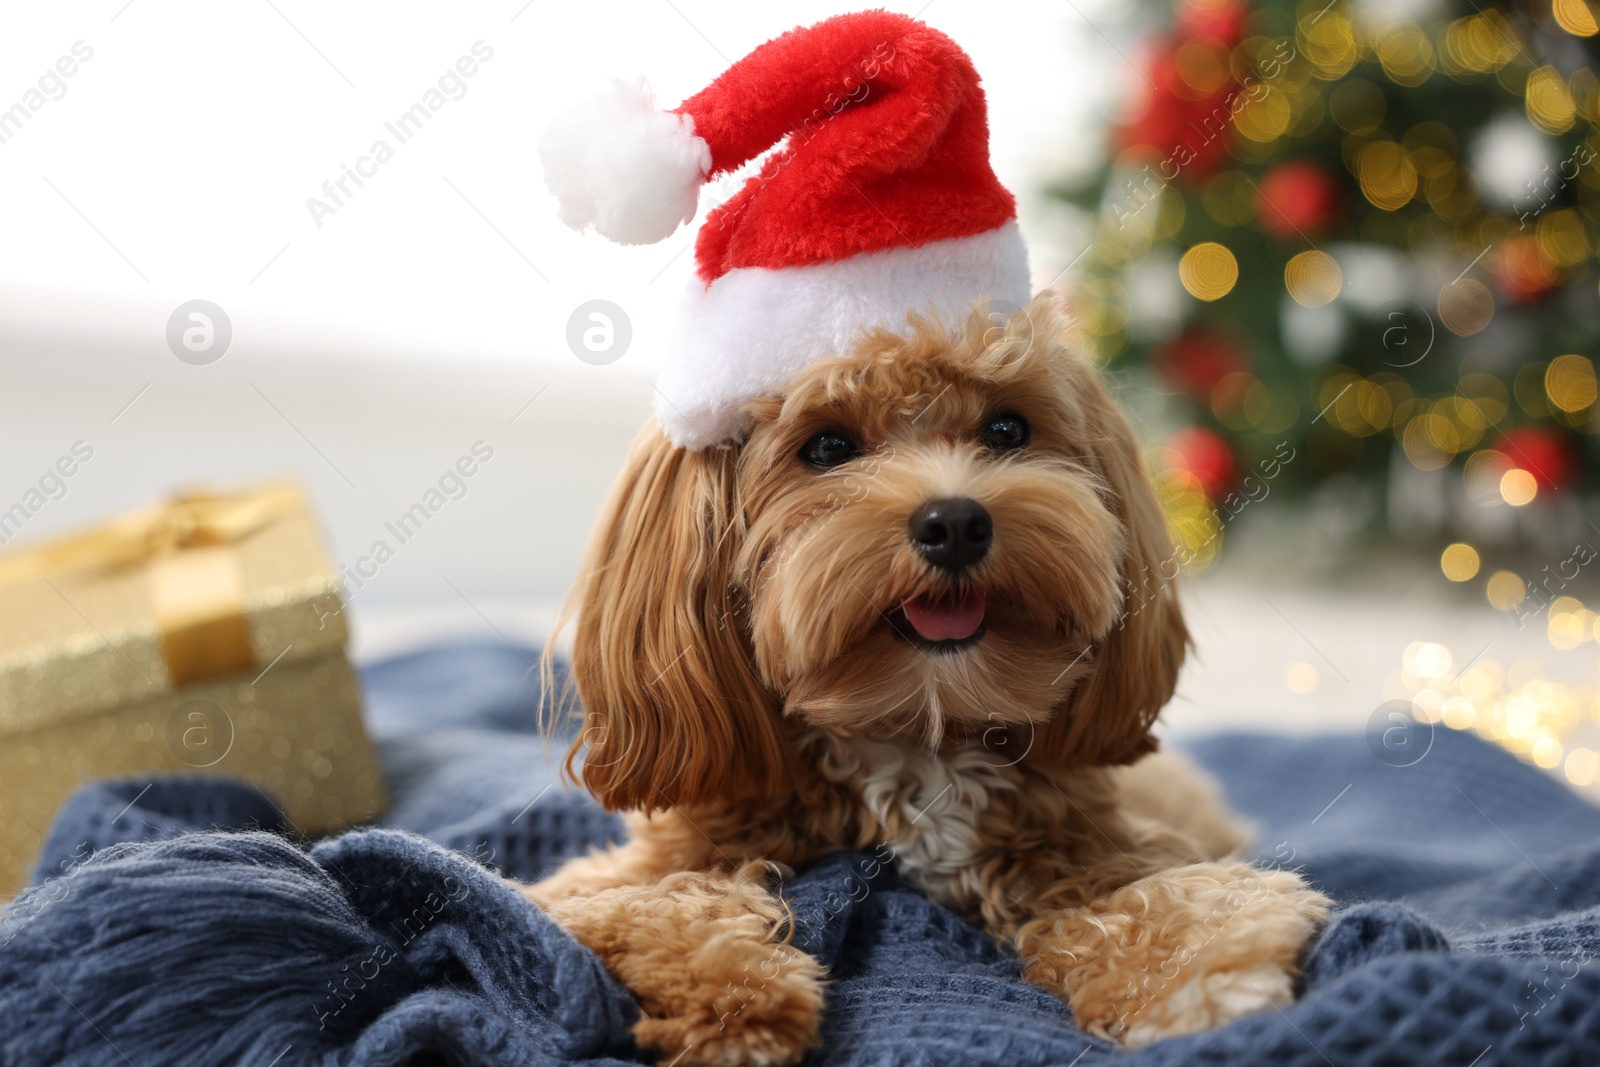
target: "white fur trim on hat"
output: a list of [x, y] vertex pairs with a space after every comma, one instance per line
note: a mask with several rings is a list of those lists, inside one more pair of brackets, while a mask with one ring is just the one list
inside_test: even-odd
[[707, 287], [695, 278], [657, 383], [656, 410], [658, 420], [673, 443], [693, 451], [738, 440], [746, 428], [741, 406], [757, 397], [779, 393], [807, 366], [819, 359], [847, 354], [864, 331], [877, 326], [904, 333], [908, 312], [932, 313], [954, 328], [963, 323], [977, 300], [986, 295], [1022, 307], [1030, 297], [1026, 250], [1015, 221], [982, 234], [857, 255], [845, 260], [795, 268], [738, 268], [729, 271]]
[[631, 84], [617, 78], [609, 90], [573, 107], [551, 125], [539, 142], [538, 150], [548, 186], [559, 202], [561, 221], [579, 232], [590, 226], [607, 238], [622, 244], [650, 244], [665, 238], [695, 215], [699, 189], [712, 164], [708, 143], [695, 135], [692, 117], [655, 109], [652, 91], [642, 78]]

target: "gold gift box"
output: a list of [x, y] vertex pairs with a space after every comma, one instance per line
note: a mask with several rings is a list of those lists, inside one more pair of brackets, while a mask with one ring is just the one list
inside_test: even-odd
[[75, 536], [0, 555], [0, 900], [24, 886], [50, 823], [67, 797], [85, 780], [183, 774], [221, 775], [251, 781], [282, 808], [294, 829], [308, 835], [335, 831], [380, 815], [388, 804], [375, 748], [363, 728], [358, 681], [344, 653], [348, 638], [337, 583], [302, 493], [289, 483], [224, 495], [191, 492]]

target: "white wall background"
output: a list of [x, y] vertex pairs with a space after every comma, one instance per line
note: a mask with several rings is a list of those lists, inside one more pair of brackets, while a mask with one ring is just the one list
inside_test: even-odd
[[[534, 145], [553, 113], [609, 76], [648, 75], [665, 105], [689, 95], [765, 38], [853, 6], [808, 0], [763, 5], [702, 0], [602, 0], [596, 3], [315, 4], [300, 0], [106, 0], [66, 5], [9, 3], [0, 8], [0, 111], [20, 101], [80, 41], [93, 52], [0, 147], [0, 510], [10, 505], [76, 440], [89, 442], [95, 456], [28, 525], [27, 537], [60, 530], [194, 482], [236, 483], [278, 473], [295, 473], [312, 487], [339, 560], [351, 563], [476, 440], [490, 442], [496, 457], [361, 593], [370, 606], [462, 602], [445, 578], [472, 601], [552, 601], [567, 585], [597, 503], [649, 404], [655, 353], [692, 268], [692, 226], [657, 246], [627, 249], [562, 228], [543, 186]], [[1118, 77], [1135, 77], [1099, 33], [1125, 34], [1107, 0], [1061, 5], [1035, 0], [919, 0], [900, 7], [951, 33], [969, 49], [990, 90], [996, 170], [1019, 195], [1041, 285], [1064, 265], [1067, 216], [1038, 192], [1043, 182], [1091, 161]], [[566, 319], [580, 302], [611, 299], [631, 316], [634, 342], [622, 360], [603, 368], [584, 365], [565, 346]], [[166, 346], [166, 321], [177, 304], [198, 297], [218, 303], [232, 320], [233, 340], [223, 359], [206, 367], [181, 363]], [[403, 145], [384, 129], [480, 42], [494, 53], [419, 133]], [[306, 202], [383, 137], [397, 151], [338, 211], [315, 224]]]

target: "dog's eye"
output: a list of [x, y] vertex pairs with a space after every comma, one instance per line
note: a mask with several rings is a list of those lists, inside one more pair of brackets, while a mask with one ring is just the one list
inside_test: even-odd
[[1027, 444], [1029, 437], [1029, 425], [1023, 417], [1013, 412], [992, 416], [979, 433], [979, 440], [989, 449], [996, 452], [1008, 452], [1022, 447]]
[[805, 443], [799, 454], [804, 461], [818, 468], [826, 469], [838, 466], [856, 457], [860, 452], [858, 445], [847, 435], [839, 431], [828, 431], [817, 435]]

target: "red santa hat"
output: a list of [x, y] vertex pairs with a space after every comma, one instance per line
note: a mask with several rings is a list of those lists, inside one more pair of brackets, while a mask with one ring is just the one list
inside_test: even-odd
[[787, 139], [736, 194], [709, 214], [696, 238], [696, 274], [657, 386], [657, 418], [675, 444], [694, 450], [736, 441], [745, 429], [739, 409], [751, 399], [780, 392], [807, 364], [846, 352], [868, 327], [905, 331], [908, 312], [931, 314], [954, 327], [983, 295], [1021, 306], [1030, 297], [1026, 253], [1016, 224], [1015, 201], [989, 167], [986, 101], [971, 60], [950, 38], [905, 15], [872, 11], [832, 18], [766, 42], [674, 110], [656, 110], [646, 83], [616, 82], [610, 92], [570, 112], [550, 128], [538, 148], [565, 223], [630, 245], [660, 242], [695, 215], [700, 184], [736, 169]]

